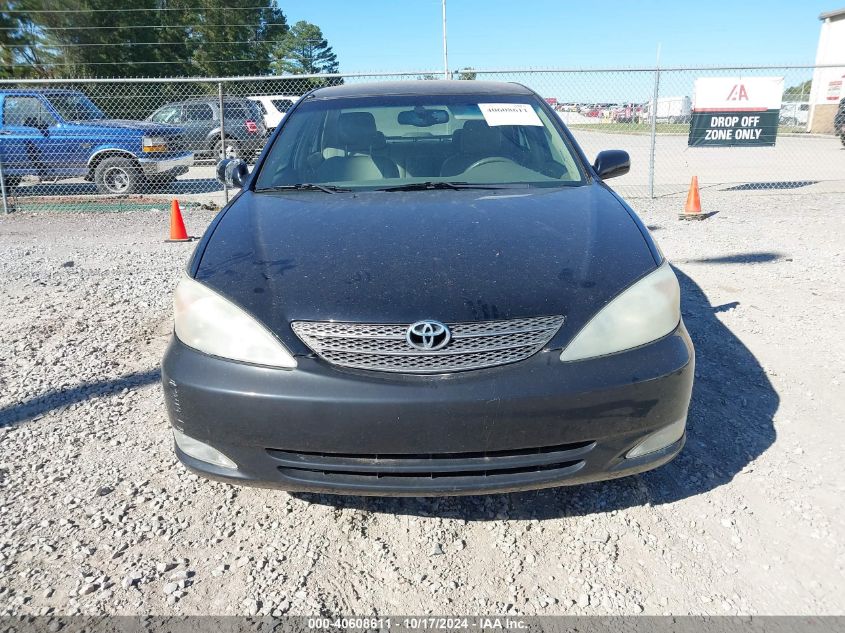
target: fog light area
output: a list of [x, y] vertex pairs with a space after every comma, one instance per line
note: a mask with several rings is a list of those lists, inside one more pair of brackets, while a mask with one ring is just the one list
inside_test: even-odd
[[237, 469], [237, 465], [231, 460], [219, 451], [212, 447], [206, 444], [188, 436], [173, 428], [174, 440], [181, 451], [193, 458], [222, 467], [232, 469]]
[[677, 442], [683, 436], [686, 426], [686, 415], [685, 417], [657, 431], [646, 437], [643, 441], [628, 452], [626, 458], [633, 458], [642, 456], [659, 450]]

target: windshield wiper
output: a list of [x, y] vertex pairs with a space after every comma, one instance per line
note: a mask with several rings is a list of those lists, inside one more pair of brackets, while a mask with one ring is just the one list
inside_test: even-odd
[[466, 189], [498, 189], [509, 188], [509, 185], [486, 184], [474, 184], [465, 182], [445, 181], [425, 181], [375, 189], [378, 191], [388, 191], [386, 192], [399, 191], [432, 190], [441, 189], [457, 190]]
[[351, 191], [351, 189], [330, 185], [324, 185], [312, 183], [297, 183], [290, 185], [280, 185], [258, 189], [256, 189], [256, 192], [286, 191], [289, 190], [316, 190], [328, 193], [346, 192]]

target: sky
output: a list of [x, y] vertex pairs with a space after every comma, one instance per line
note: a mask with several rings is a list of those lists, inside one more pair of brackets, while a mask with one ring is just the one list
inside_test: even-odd
[[[483, 69], [522, 68], [580, 68], [653, 66], [660, 43], [662, 66], [733, 64], [798, 64], [814, 62], [820, 25], [818, 14], [845, 6], [845, 0], [770, 0], [766, 2], [738, 0], [663, 1], [641, 0], [447, 0], [447, 29], [450, 68], [473, 67]], [[341, 72], [371, 71], [442, 70], [441, 0], [278, 0], [290, 24], [302, 19], [317, 24], [339, 57]]]

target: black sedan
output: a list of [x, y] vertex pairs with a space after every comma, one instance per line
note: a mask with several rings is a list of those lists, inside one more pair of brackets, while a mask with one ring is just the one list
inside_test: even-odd
[[229, 482], [303, 491], [383, 495], [444, 495], [514, 491], [607, 479], [642, 472], [670, 461], [682, 449], [694, 371], [694, 351], [681, 318], [679, 285], [674, 273], [637, 215], [602, 181], [628, 171], [628, 154], [606, 150], [590, 165], [561, 120], [537, 94], [521, 85], [468, 81], [417, 81], [320, 88], [303, 97], [283, 120], [250, 174], [242, 160], [223, 160], [218, 175], [241, 191], [208, 227], [175, 291], [175, 332], [163, 362], [163, 386], [179, 459], [194, 471]]

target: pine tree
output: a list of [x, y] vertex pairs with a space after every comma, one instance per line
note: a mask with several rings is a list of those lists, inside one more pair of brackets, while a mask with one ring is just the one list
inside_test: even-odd
[[28, 11], [30, 7], [26, 1], [7, 0], [0, 9], [0, 77], [49, 77], [52, 69], [50, 65], [54, 60], [55, 52], [51, 47], [49, 39], [34, 22]]
[[298, 21], [291, 29], [275, 52], [277, 59], [272, 68], [279, 74], [287, 73], [294, 74], [318, 74], [337, 73], [339, 68], [337, 57], [323, 35], [319, 27], [305, 21]]
[[[197, 44], [193, 52], [194, 74], [207, 76], [226, 75], [266, 75], [270, 71], [275, 49], [288, 33], [288, 28], [284, 14], [275, 4], [274, 0], [205, 0], [204, 4], [207, 8], [196, 16], [197, 25], [191, 27], [189, 37]], [[252, 8], [259, 5], [263, 8]]]
[[38, 29], [50, 36], [58, 56], [55, 74], [66, 77], [87, 77], [91, 76], [124, 77], [257, 75], [269, 73], [274, 50], [288, 32], [285, 16], [272, 0], [134, 0], [131, 7], [117, 7], [114, 0], [17, 0], [33, 11], [32, 18]]

